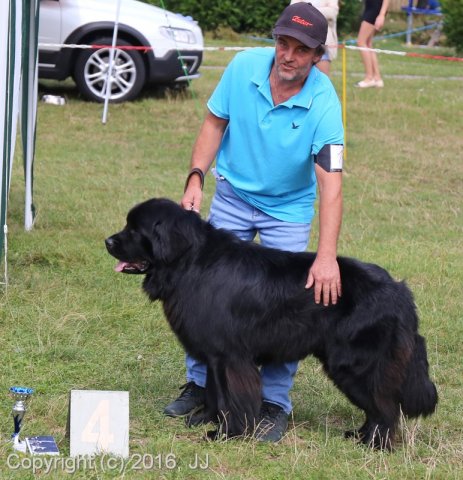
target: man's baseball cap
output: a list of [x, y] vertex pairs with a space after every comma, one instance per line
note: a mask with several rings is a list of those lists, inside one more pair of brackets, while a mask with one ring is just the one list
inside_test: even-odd
[[322, 44], [325, 44], [327, 35], [328, 24], [323, 14], [310, 3], [299, 2], [290, 5], [285, 8], [278, 19], [272, 32], [274, 36], [279, 35], [286, 35], [295, 38], [305, 45], [311, 48], [315, 48]]

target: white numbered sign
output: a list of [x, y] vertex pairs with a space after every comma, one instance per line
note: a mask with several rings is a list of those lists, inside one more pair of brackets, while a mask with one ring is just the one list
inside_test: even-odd
[[129, 456], [129, 392], [116, 391], [72, 390], [70, 401], [70, 456], [89, 455], [108, 453], [126, 458]]

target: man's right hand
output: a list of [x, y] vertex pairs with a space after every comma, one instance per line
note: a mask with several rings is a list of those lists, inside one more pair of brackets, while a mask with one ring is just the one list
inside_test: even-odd
[[229, 121], [216, 116], [210, 112], [208, 112], [201, 127], [200, 132], [193, 148], [190, 173], [185, 186], [184, 194], [180, 203], [183, 208], [189, 210], [199, 212], [200, 210], [203, 197], [202, 186], [204, 180], [199, 173], [195, 172], [198, 168], [205, 176], [215, 158], [225, 130]]
[[197, 187], [194, 180], [192, 177], [186, 190], [181, 200], [180, 204], [184, 209], [194, 211], [199, 213], [203, 197], [203, 193], [198, 183]]

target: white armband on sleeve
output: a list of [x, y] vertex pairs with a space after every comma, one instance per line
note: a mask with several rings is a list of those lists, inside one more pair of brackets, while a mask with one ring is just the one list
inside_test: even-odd
[[320, 150], [314, 157], [314, 161], [327, 172], [342, 172], [343, 164], [343, 145], [339, 144], [332, 144], [328, 145], [324, 145]]

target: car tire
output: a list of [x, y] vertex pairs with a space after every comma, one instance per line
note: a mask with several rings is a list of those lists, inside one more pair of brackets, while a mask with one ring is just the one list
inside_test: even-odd
[[[146, 74], [145, 66], [140, 52], [136, 50], [121, 49], [117, 48], [114, 55], [113, 68], [113, 74], [111, 78], [111, 89], [109, 99], [110, 103], [118, 103], [135, 99], [145, 84]], [[83, 50], [78, 56], [74, 70], [73, 78], [81, 94], [88, 100], [99, 102], [104, 102], [105, 96], [105, 88], [111, 49], [107, 47]], [[112, 44], [112, 39], [108, 37], [103, 37], [91, 42], [95, 45], [108, 46]], [[118, 40], [117, 46], [131, 46], [131, 44], [123, 40]]]

